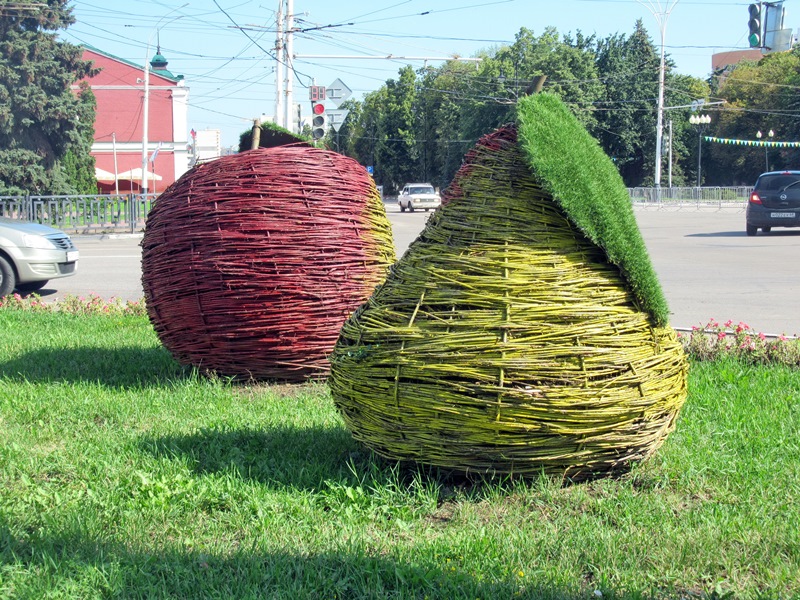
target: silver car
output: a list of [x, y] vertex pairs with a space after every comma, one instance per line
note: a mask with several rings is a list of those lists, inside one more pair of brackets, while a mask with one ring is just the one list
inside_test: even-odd
[[76, 273], [79, 253], [70, 237], [62, 231], [43, 225], [4, 218], [0, 218], [0, 297], [10, 294], [16, 289], [21, 292], [32, 292], [43, 288], [49, 280], [69, 276]]

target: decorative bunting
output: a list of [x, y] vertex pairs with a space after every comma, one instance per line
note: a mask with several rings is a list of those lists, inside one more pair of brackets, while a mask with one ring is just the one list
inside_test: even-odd
[[800, 141], [785, 142], [775, 141], [745, 140], [725, 138], [721, 138], [710, 136], [704, 136], [704, 140], [708, 142], [718, 143], [732, 145], [738, 145], [755, 147], [776, 148], [789, 148], [800, 147]]

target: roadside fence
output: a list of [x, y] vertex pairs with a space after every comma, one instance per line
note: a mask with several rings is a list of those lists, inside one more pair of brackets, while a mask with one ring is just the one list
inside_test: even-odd
[[[143, 229], [147, 215], [158, 194], [148, 194], [98, 195], [47, 196], [0, 196], [0, 217], [36, 222], [52, 226], [70, 233], [86, 234], [112, 232], [127, 232], [134, 233]], [[627, 188], [632, 202], [637, 207], [651, 209], [699, 209], [731, 207], [745, 209], [752, 187], [736, 187], [643, 187]]]
[[629, 194], [634, 205], [641, 207], [658, 209], [679, 208], [725, 208], [729, 207], [745, 209], [753, 186], [739, 186], [737, 187], [642, 187], [628, 188]]
[[0, 196], [0, 217], [29, 221], [49, 225], [70, 233], [87, 234], [109, 232], [128, 232], [133, 233], [143, 228], [148, 213], [157, 194], [100, 195], [44, 196]]

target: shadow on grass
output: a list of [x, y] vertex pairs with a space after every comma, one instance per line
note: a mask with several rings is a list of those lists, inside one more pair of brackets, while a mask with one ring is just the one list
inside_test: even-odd
[[352, 476], [349, 465], [353, 463], [362, 468], [364, 462], [372, 460], [372, 455], [356, 443], [344, 427], [317, 427], [305, 428], [277, 425], [264, 430], [244, 429], [204, 429], [195, 434], [141, 439], [141, 447], [160, 459], [182, 458], [199, 474], [234, 473], [243, 480], [307, 490], [319, 490], [328, 480], [341, 482]]
[[[444, 502], [456, 497], [467, 498], [476, 502], [505, 490], [509, 493], [520, 483], [531, 482], [532, 478], [462, 472], [410, 462], [401, 462], [384, 458], [358, 443], [344, 426], [303, 428], [275, 425], [262, 430], [244, 429], [206, 429], [194, 434], [140, 439], [140, 447], [157, 458], [166, 460], [179, 459], [185, 461], [199, 476], [229, 473], [241, 479], [269, 486], [314, 492], [337, 486], [363, 486], [368, 490], [397, 484], [404, 490], [419, 484], [436, 489], [439, 501]], [[541, 475], [557, 485], [568, 486], [577, 483], [565, 478]]]
[[120, 388], [163, 386], [165, 382], [189, 378], [193, 373], [193, 369], [182, 366], [162, 347], [147, 348], [129, 347], [98, 347], [71, 348], [34, 350], [24, 353], [13, 359], [0, 363], [0, 376], [36, 383], [62, 382], [71, 383], [89, 382]]
[[584, 599], [592, 592], [576, 588], [572, 590], [531, 581], [515, 573], [505, 574], [495, 582], [489, 573], [472, 573], [451, 563], [426, 557], [424, 549], [416, 552], [413, 565], [386, 555], [376, 556], [368, 553], [358, 542], [328, 540], [328, 547], [343, 546], [341, 550], [313, 552], [262, 550], [258, 546], [275, 547], [275, 540], [243, 540], [244, 551], [220, 554], [178, 549], [152, 547], [137, 549], [135, 545], [89, 539], [80, 531], [32, 533], [21, 539], [12, 533], [7, 522], [0, 520], [0, 565], [6, 565], [10, 578], [6, 583], [17, 597], [42, 598], [68, 589], [91, 596], [138, 598], [271, 598], [292, 600], [326, 598], [354, 599], [379, 598], [436, 598], [449, 599], [499, 598]]

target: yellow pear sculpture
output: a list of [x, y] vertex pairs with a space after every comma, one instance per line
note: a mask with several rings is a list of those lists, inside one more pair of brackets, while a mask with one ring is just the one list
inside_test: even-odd
[[451, 184], [445, 202], [374, 294], [345, 324], [331, 358], [330, 386], [336, 405], [355, 438], [384, 457], [467, 472], [513, 474], [559, 473], [575, 479], [620, 472], [655, 452], [672, 429], [686, 396], [687, 363], [681, 344], [667, 322], [668, 311], [618, 173], [596, 143], [556, 97], [538, 94], [521, 103], [517, 122], [481, 139]]

